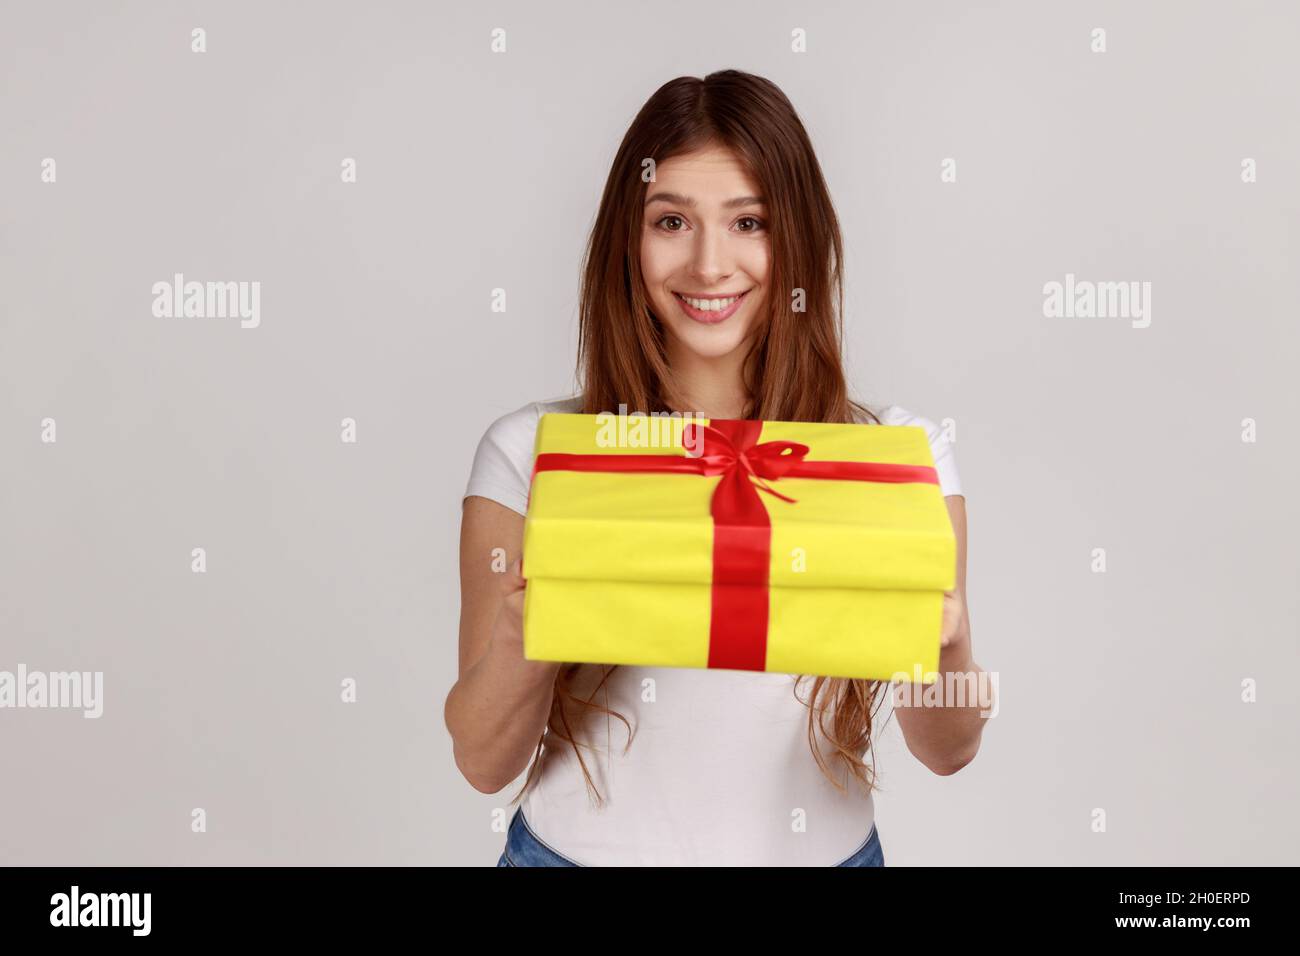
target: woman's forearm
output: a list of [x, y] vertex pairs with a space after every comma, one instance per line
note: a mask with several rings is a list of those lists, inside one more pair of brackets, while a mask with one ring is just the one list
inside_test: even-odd
[[947, 660], [941, 655], [938, 677], [934, 685], [902, 684], [897, 688], [894, 709], [910, 752], [935, 773], [943, 775], [954, 773], [970, 762], [977, 752], [984, 727], [995, 708], [987, 673], [969, 656]]
[[448, 695], [444, 716], [453, 741], [456, 764], [471, 785], [482, 792], [495, 793], [509, 784], [525, 769], [546, 726], [550, 712], [559, 663], [525, 660], [520, 642], [494, 633], [483, 656], [467, 669]]

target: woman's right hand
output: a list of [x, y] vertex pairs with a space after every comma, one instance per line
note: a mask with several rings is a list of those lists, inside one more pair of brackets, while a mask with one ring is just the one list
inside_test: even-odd
[[523, 612], [526, 593], [526, 580], [522, 575], [522, 554], [501, 577], [499, 584], [502, 603], [496, 620], [495, 635], [501, 642], [511, 647], [518, 647], [522, 657], [523, 637]]
[[495, 624], [493, 639], [499, 651], [504, 651], [506, 657], [521, 664], [524, 672], [530, 679], [545, 683], [553, 682], [555, 674], [561, 666], [559, 662], [527, 659], [524, 654], [523, 618], [526, 595], [526, 580], [522, 575], [522, 556], [511, 565], [508, 571], [500, 575], [501, 606]]

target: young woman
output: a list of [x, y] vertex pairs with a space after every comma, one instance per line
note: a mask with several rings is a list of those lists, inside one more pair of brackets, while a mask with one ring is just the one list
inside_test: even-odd
[[[528, 770], [499, 865], [884, 865], [873, 808], [872, 730], [888, 683], [759, 672], [562, 664], [523, 659], [521, 545], [537, 421], [545, 412], [685, 411], [714, 418], [921, 425], [927, 430], [958, 544], [957, 588], [946, 594], [940, 670], [974, 672], [965, 597], [966, 517], [952, 448], [932, 422], [893, 405], [877, 411], [849, 399], [841, 358], [841, 240], [836, 216], [808, 136], [788, 99], [770, 81], [735, 70], [666, 83], [641, 109], [617, 150], [585, 257], [580, 302], [580, 395], [529, 404], [493, 422], [478, 446], [463, 504], [459, 676], [444, 709], [458, 767], [475, 789], [495, 794]], [[909, 751], [936, 774], [953, 774], [975, 756], [983, 727], [978, 706], [903, 706], [893, 705]], [[514, 562], [508, 574], [493, 573], [495, 548]]]

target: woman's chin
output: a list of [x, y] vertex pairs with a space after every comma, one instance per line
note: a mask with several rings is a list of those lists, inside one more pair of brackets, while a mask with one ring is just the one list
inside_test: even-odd
[[742, 330], [700, 327], [685, 329], [673, 329], [672, 334], [677, 348], [687, 355], [698, 360], [714, 361], [724, 359], [734, 354], [744, 346], [745, 338]]

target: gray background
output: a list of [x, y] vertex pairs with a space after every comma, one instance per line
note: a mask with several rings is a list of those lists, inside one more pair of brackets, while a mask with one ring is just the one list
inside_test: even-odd
[[[104, 670], [105, 716], [94, 722], [73, 711], [0, 710], [0, 861], [25, 864], [491, 863], [501, 848], [490, 814], [513, 794], [479, 795], [455, 771], [441, 706], [455, 675], [459, 501], [477, 438], [498, 414], [572, 389], [578, 260], [615, 147], [637, 108], [667, 79], [731, 66], [767, 75], [787, 92], [808, 126], [842, 218], [847, 247], [849, 368], [857, 395], [957, 423], [957, 457], [970, 513], [969, 601], [977, 660], [1000, 675], [1001, 706], [976, 761], [953, 778], [934, 777], [909, 756], [892, 721], [882, 744], [878, 820], [890, 864], [1282, 864], [1296, 859], [1297, 595], [1296, 386], [1300, 186], [1300, 15], [1291, 3], [826, 3], [492, 4], [4, 3], [0, 30], [0, 309], [0, 669]], [[180, 270], [190, 279], [262, 282], [261, 328], [241, 330], [236, 319], [154, 319], [150, 286]], [[1084, 279], [1153, 282], [1153, 320], [1044, 318], [1042, 287], [1069, 271]], [[489, 53], [490, 29], [508, 29], [508, 53]], [[207, 548], [208, 574], [190, 573], [190, 550]], [[341, 418], [358, 420], [358, 444], [339, 441]], [[43, 417], [58, 420], [58, 444], [39, 442]], [[360, 684], [355, 706], [338, 701], [343, 677]], [[493, 287], [508, 289], [508, 313], [488, 310]], [[958, 160], [958, 183], [939, 182], [942, 158]], [[207, 29], [208, 53], [190, 53], [192, 27]], [[340, 183], [340, 161], [357, 158], [358, 183]], [[1240, 182], [1241, 158], [1257, 159], [1259, 182]], [[1107, 29], [1108, 53], [1089, 52], [1092, 28]], [[1242, 679], [1259, 681], [1258, 704], [1240, 702]], [[808, 30], [808, 53], [789, 52], [793, 28]], [[1091, 573], [1092, 548], [1107, 548], [1108, 573]], [[208, 833], [190, 832], [191, 808], [207, 810]], [[58, 184], [39, 181], [45, 156], [58, 161]], [[1242, 418], [1258, 420], [1258, 443], [1240, 441]], [[1108, 812], [1107, 833], [1090, 831], [1096, 807]]]

